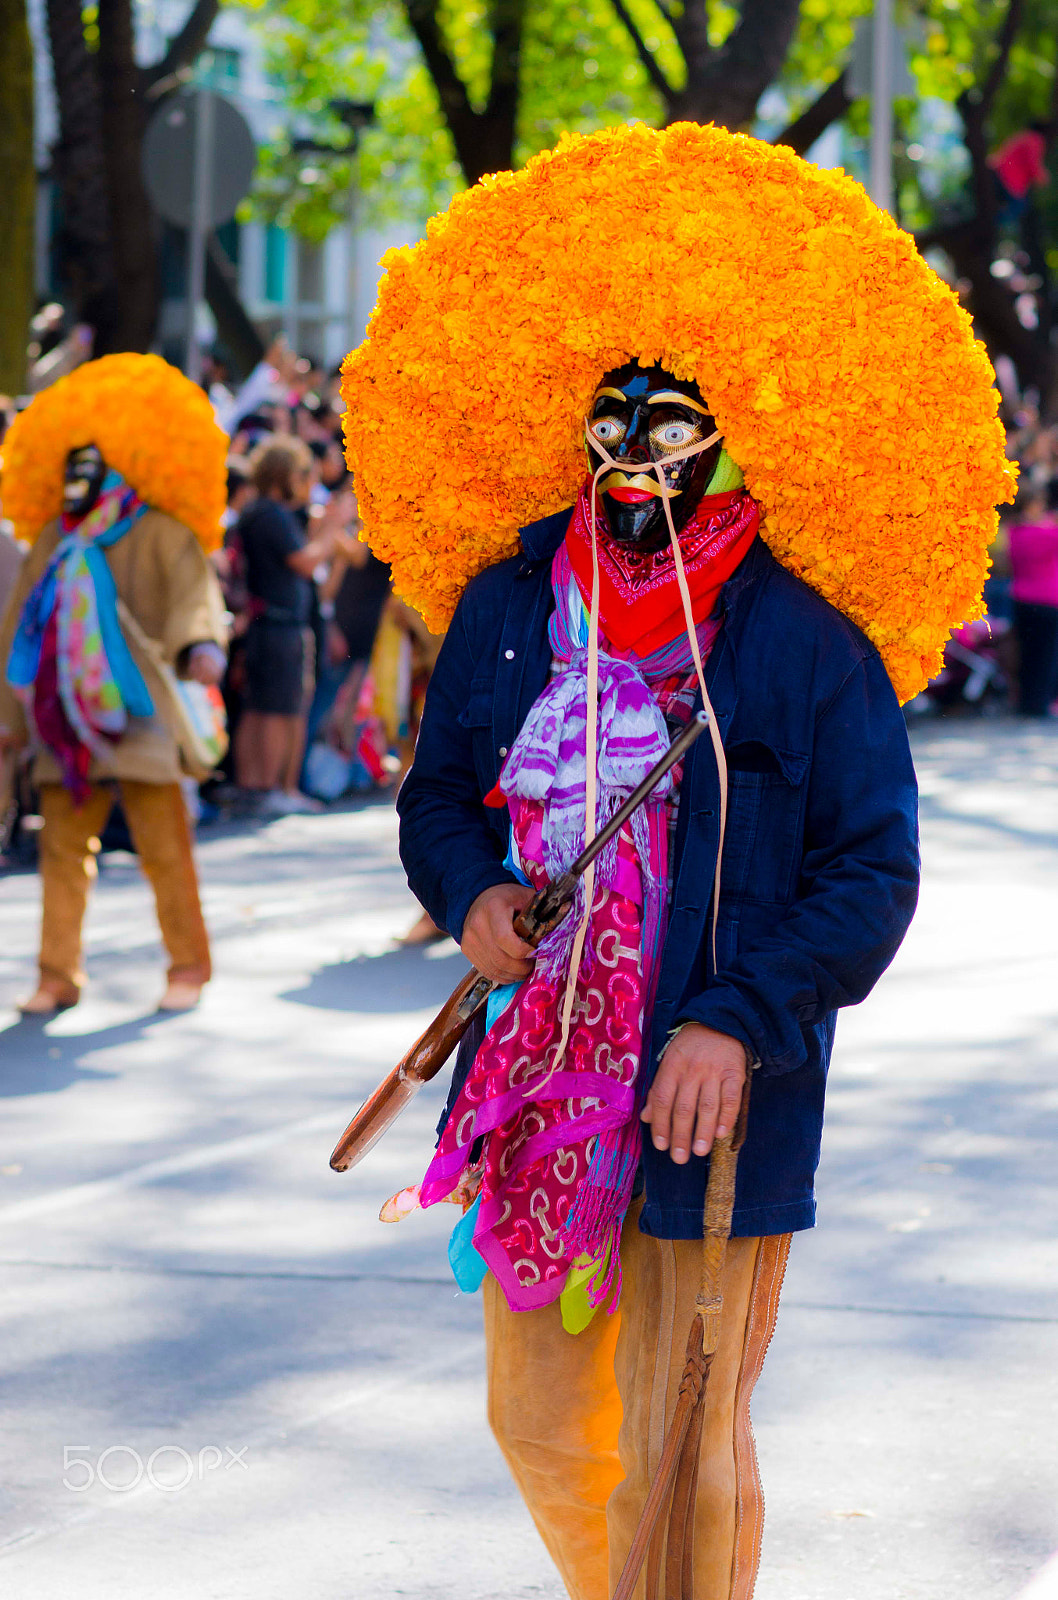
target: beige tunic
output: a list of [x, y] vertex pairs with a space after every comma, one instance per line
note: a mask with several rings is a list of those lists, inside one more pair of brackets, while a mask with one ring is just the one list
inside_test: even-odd
[[[209, 641], [227, 647], [224, 603], [217, 579], [194, 533], [166, 514], [151, 508], [105, 555], [119, 595], [149, 637], [159, 642], [166, 661], [175, 666], [182, 652], [195, 643]], [[149, 719], [134, 718], [106, 761], [94, 760], [89, 773], [90, 782], [116, 778], [168, 784], [181, 776], [176, 739], [165, 722], [157, 715]], [[28, 738], [25, 710], [6, 680], [6, 667], [15, 628], [25, 600], [44, 570], [62, 536], [58, 520], [48, 524], [28, 553], [0, 626], [0, 727]], [[36, 783], [61, 782], [60, 765], [46, 748], [37, 752], [33, 774]], [[129, 642], [157, 709], [166, 704], [152, 663]]]

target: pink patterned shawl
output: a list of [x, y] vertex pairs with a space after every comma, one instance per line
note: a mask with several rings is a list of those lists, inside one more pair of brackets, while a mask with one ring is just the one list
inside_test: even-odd
[[[562, 1050], [561, 1004], [582, 902], [540, 947], [533, 972], [489, 1030], [455, 1102], [419, 1193], [423, 1207], [442, 1201], [467, 1173], [480, 1140], [480, 1202], [472, 1240], [516, 1312], [549, 1303], [560, 1295], [573, 1262], [596, 1264], [589, 1300], [615, 1307], [620, 1292], [619, 1235], [639, 1161], [643, 1074], [640, 1069], [664, 934], [668, 873], [668, 799], [675, 791], [670, 778], [600, 858], [567, 1044]], [[536, 888], [568, 867], [584, 844], [587, 612], [564, 545], [551, 569], [556, 608], [550, 627], [556, 672], [532, 708], [503, 768], [499, 786], [508, 799], [518, 860]], [[669, 746], [664, 709], [694, 664], [686, 636], [642, 660], [603, 641], [599, 660], [598, 817], [600, 827]], [[696, 629], [703, 659], [715, 640], [720, 623], [706, 620]]]

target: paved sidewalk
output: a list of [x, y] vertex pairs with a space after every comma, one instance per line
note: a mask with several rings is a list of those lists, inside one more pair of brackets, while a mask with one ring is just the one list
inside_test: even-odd
[[[375, 1221], [381, 1199], [422, 1172], [442, 1086], [434, 1084], [354, 1175], [332, 1175], [326, 1157], [347, 1116], [437, 1008], [464, 968], [451, 944], [423, 953], [392, 948], [415, 913], [398, 868], [391, 811], [373, 806], [205, 834], [199, 851], [219, 974], [198, 1014], [153, 1017], [162, 971], [147, 897], [132, 859], [108, 857], [89, 923], [93, 989], [79, 1008], [42, 1027], [0, 1011], [0, 1251], [5, 1428], [0, 1446], [0, 1593], [11, 1600], [302, 1600], [529, 1600], [560, 1600], [561, 1592], [483, 1423], [479, 1305], [455, 1292], [444, 1261], [448, 1208], [385, 1229]], [[1058, 1546], [1058, 1196], [1054, 1180], [1058, 1090], [1058, 732], [1003, 721], [936, 724], [913, 732], [922, 783], [926, 880], [920, 913], [896, 964], [873, 998], [839, 1024], [815, 1232], [796, 1240], [780, 1323], [754, 1408], [769, 1513], [757, 1600], [1011, 1600]], [[30, 875], [0, 879], [0, 1009], [31, 985], [37, 887]]]

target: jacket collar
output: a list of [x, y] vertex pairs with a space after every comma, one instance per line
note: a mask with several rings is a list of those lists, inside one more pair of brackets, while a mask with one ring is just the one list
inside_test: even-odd
[[734, 611], [740, 603], [746, 591], [759, 582], [775, 564], [775, 559], [758, 533], [741, 564], [723, 586], [721, 592], [721, 604], [725, 616]]
[[569, 507], [526, 526], [520, 530], [522, 549], [529, 562], [535, 565], [552, 558], [562, 542], [572, 515], [573, 507]]

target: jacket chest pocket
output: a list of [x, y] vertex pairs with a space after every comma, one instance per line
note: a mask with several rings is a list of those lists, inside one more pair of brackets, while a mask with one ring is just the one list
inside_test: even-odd
[[494, 748], [493, 735], [493, 704], [495, 688], [493, 679], [473, 679], [469, 689], [465, 706], [458, 716], [458, 723], [471, 737], [476, 774], [484, 792], [488, 792], [494, 785], [502, 758]]
[[800, 862], [808, 755], [778, 750], [757, 741], [737, 744], [728, 750], [728, 811], [721, 879], [721, 893], [739, 901], [786, 905], [793, 899]]

